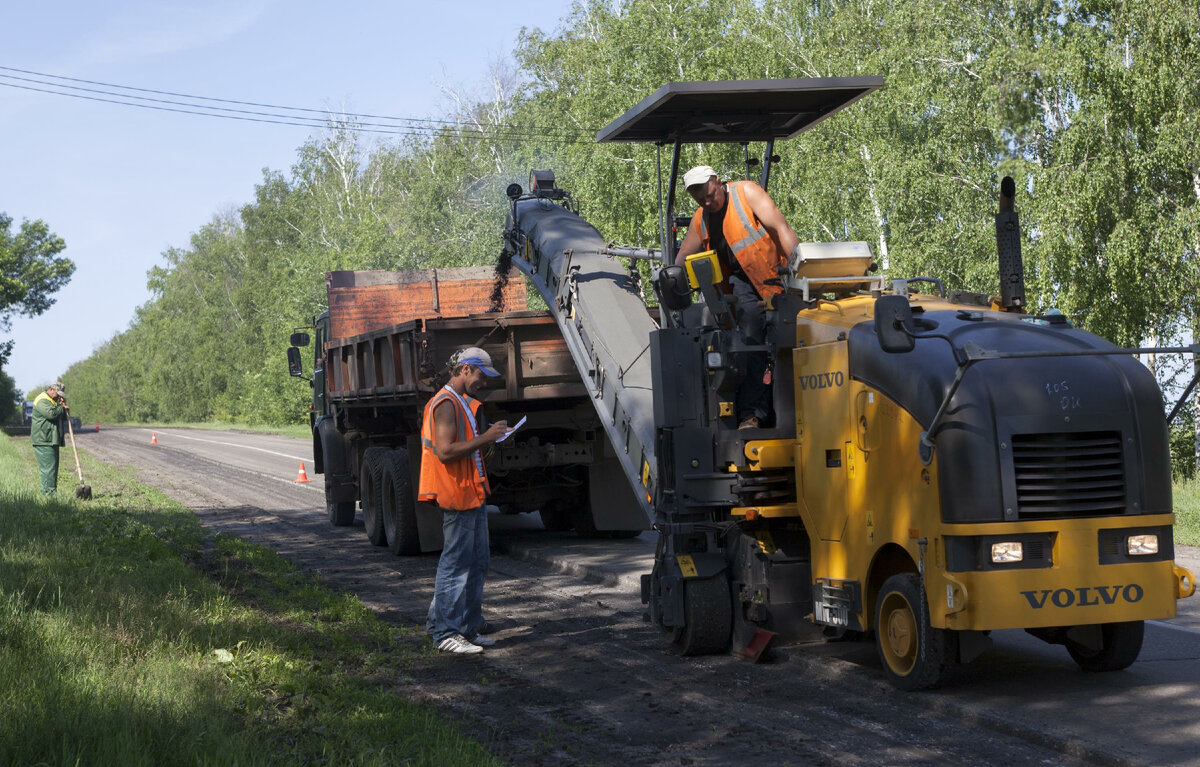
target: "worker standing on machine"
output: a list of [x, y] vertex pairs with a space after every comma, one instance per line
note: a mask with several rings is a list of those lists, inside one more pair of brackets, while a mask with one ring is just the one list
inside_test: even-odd
[[[799, 243], [798, 237], [767, 192], [753, 181], [722, 182], [713, 168], [699, 165], [684, 174], [684, 186], [699, 206], [674, 262], [682, 266], [688, 256], [708, 250], [716, 251], [729, 290], [736, 297], [735, 316], [739, 329], [749, 344], [763, 344], [767, 334], [764, 300], [782, 289], [765, 281], [778, 277], [777, 269], [785, 265]], [[746, 378], [738, 388], [736, 405], [740, 428], [758, 428], [766, 423], [771, 413], [771, 389], [766, 377], [768, 360], [765, 352], [748, 356]]]
[[418, 500], [435, 504], [442, 510], [444, 542], [437, 569], [434, 595], [427, 615], [427, 628], [438, 650], [458, 654], [475, 654], [496, 641], [480, 635], [483, 586], [490, 559], [486, 499], [489, 489], [481, 448], [495, 443], [508, 432], [506, 421], [497, 421], [480, 434], [477, 419], [481, 403], [473, 397], [490, 377], [499, 376], [488, 353], [477, 347], [464, 348], [450, 358], [450, 380], [426, 405], [421, 433], [422, 447]]

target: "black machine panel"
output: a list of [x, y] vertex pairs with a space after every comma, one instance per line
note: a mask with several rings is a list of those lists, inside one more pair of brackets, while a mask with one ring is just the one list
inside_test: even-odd
[[681, 140], [687, 142], [724, 142], [757, 141], [791, 138], [881, 87], [884, 81], [880, 76], [845, 78], [786, 79], [667, 83], [600, 131], [596, 137], [599, 142], [625, 141], [650, 142]]
[[[1160, 391], [1148, 370], [1130, 355], [1055, 357], [1054, 352], [1115, 349], [1105, 340], [1064, 323], [1051, 324], [996, 312], [959, 312], [946, 310], [921, 313], [922, 324], [949, 338], [960, 349], [970, 341], [982, 349], [1004, 353], [1044, 351], [1048, 356], [975, 362], [967, 372], [935, 437], [944, 521], [967, 522], [1120, 514], [1165, 513], [1171, 511], [1169, 447]], [[906, 409], [927, 430], [958, 369], [949, 344], [942, 338], [919, 339], [912, 353], [887, 354], [880, 347], [871, 321], [854, 326], [849, 337], [849, 374], [884, 393]]]

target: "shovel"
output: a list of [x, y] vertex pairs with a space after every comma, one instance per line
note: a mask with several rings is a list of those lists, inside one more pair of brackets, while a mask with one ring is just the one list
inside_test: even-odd
[[69, 434], [78, 474], [79, 484], [75, 491], [75, 496], [80, 499], [89, 501], [92, 497], [92, 488], [84, 484], [73, 432], [73, 428], [70, 419], [69, 414], [67, 417]]

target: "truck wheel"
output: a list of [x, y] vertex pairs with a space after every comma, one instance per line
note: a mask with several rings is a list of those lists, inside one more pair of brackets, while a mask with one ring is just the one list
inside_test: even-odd
[[1106, 672], [1120, 670], [1126, 668], [1136, 661], [1143, 643], [1144, 621], [1107, 623], [1101, 626], [1102, 646], [1099, 650], [1089, 648], [1068, 639], [1065, 644], [1069, 654], [1082, 670], [1093, 672]]
[[392, 553], [398, 556], [420, 554], [420, 546], [416, 516], [416, 504], [413, 492], [407, 449], [396, 449], [389, 453], [383, 467], [381, 500], [382, 516], [387, 542]]
[[387, 542], [381, 506], [383, 465], [387, 452], [387, 448], [371, 447], [364, 452], [359, 474], [360, 480], [360, 497], [363, 513], [364, 524], [369, 541], [375, 546], [384, 546]]
[[354, 501], [345, 501], [343, 502], [327, 502], [327, 515], [332, 526], [348, 526], [353, 524], [356, 510]]
[[875, 629], [877, 647], [882, 664], [890, 682], [898, 688], [908, 691], [923, 689], [937, 685], [943, 678], [946, 668], [947, 639], [945, 630], [931, 628], [928, 618], [928, 610], [918, 575], [910, 572], [890, 576], [884, 583], [877, 601]]
[[543, 504], [543, 508], [539, 509], [539, 513], [544, 528], [548, 531], [559, 532], [571, 530], [573, 526], [572, 511], [561, 499], [553, 499]]
[[574, 510], [573, 519], [573, 526], [578, 536], [586, 538], [601, 539], [620, 539], [636, 537], [642, 530], [600, 530], [596, 527], [590, 506], [586, 504]]
[[639, 530], [614, 530], [610, 531], [605, 531], [608, 538], [619, 540], [631, 539], [637, 537], [643, 531]]
[[685, 624], [676, 634], [676, 640], [685, 656], [712, 654], [723, 652], [729, 647], [732, 631], [731, 597], [728, 579], [723, 572], [712, 577], [701, 579], [691, 579], [684, 581], [684, 602]]

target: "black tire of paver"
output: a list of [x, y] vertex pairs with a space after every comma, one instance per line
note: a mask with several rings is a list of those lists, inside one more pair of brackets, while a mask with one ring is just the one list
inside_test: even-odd
[[387, 543], [381, 506], [383, 465], [389, 450], [381, 447], [371, 447], [364, 452], [359, 474], [360, 482], [360, 497], [363, 513], [364, 524], [368, 539], [373, 545], [382, 546]]
[[729, 647], [732, 631], [731, 595], [727, 575], [723, 572], [709, 578], [684, 580], [684, 600], [685, 624], [677, 635], [682, 654], [686, 656], [713, 654], [723, 652]]
[[416, 516], [416, 500], [412, 485], [408, 452], [404, 449], [397, 449], [389, 452], [383, 465], [381, 500], [385, 531], [389, 549], [397, 556], [415, 555], [421, 552]]
[[1143, 643], [1144, 633], [1144, 622], [1140, 621], [1106, 623], [1101, 626], [1103, 645], [1100, 650], [1094, 650], [1083, 646], [1068, 639], [1065, 644], [1068, 652], [1082, 670], [1092, 672], [1106, 672], [1124, 669], [1136, 661]]
[[875, 628], [877, 649], [885, 672], [890, 682], [901, 690], [912, 691], [933, 687], [941, 682], [948, 668], [947, 659], [948, 631], [931, 627], [928, 618], [929, 613], [918, 574], [902, 573], [890, 577], [885, 581], [877, 599]]
[[356, 509], [354, 501], [346, 501], [342, 502], [327, 502], [327, 515], [332, 526], [349, 526], [353, 524], [355, 517]]

